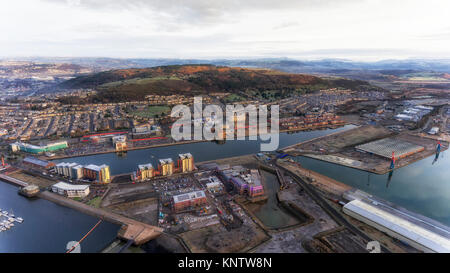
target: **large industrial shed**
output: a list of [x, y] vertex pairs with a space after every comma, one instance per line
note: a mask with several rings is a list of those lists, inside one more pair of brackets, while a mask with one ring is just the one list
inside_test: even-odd
[[450, 232], [448, 228], [444, 228], [417, 218], [402, 211], [396, 210], [392, 208], [384, 209], [382, 204], [375, 203], [373, 204], [356, 199], [344, 205], [343, 210], [347, 214], [391, 236], [408, 243], [414, 247], [425, 252], [450, 253]]
[[424, 147], [419, 145], [413, 144], [408, 142], [393, 138], [385, 138], [354, 147], [359, 151], [378, 155], [379, 156], [390, 159], [392, 156], [393, 151], [396, 158], [403, 158], [416, 153], [423, 151]]

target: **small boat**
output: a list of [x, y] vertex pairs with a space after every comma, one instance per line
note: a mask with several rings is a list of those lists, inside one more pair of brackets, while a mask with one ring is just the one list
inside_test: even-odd
[[23, 221], [24, 220], [20, 217], [16, 217], [18, 218], [15, 218], [15, 221], [19, 223], [22, 223]]
[[5, 216], [9, 215], [8, 214], [8, 212], [6, 211], [2, 211], [2, 214]]
[[8, 220], [10, 223], [14, 222], [14, 218], [10, 217], [9, 216]]

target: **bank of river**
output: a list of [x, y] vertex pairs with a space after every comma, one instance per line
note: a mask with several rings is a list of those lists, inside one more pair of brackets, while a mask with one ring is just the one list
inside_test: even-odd
[[431, 156], [396, 170], [391, 174], [378, 175], [355, 169], [322, 161], [304, 157], [296, 157], [295, 160], [300, 163], [303, 167], [317, 172], [353, 187], [360, 189], [373, 195], [389, 201], [407, 209], [434, 219], [450, 227], [450, 161], [449, 152], [447, 151], [440, 154], [436, 161], [435, 156]]
[[[12, 211], [15, 215], [23, 218], [24, 222], [20, 224], [18, 223], [9, 230], [0, 233], [0, 253], [64, 253], [66, 249], [66, 244], [70, 241], [78, 241], [97, 223], [98, 219], [94, 217], [90, 216], [43, 199], [28, 199], [17, 194], [17, 187], [0, 180], [0, 206], [3, 210]], [[98, 252], [111, 243], [116, 236], [120, 226], [103, 221], [83, 242], [81, 246], [82, 253], [91, 252]]]
[[[227, 141], [223, 144], [218, 144], [214, 142], [203, 142], [169, 146], [152, 148], [129, 151], [124, 155], [120, 156], [115, 153], [99, 154], [95, 155], [66, 158], [53, 161], [56, 162], [74, 162], [82, 164], [106, 164], [110, 166], [111, 175], [114, 175], [133, 172], [137, 169], [138, 164], [151, 163], [156, 167], [158, 164], [158, 159], [169, 158], [176, 159], [180, 153], [190, 152], [194, 157], [196, 162], [207, 161], [249, 154], [254, 154], [260, 152], [260, 140], [251, 141], [253, 140], [243, 141], [233, 140]], [[353, 125], [348, 125], [340, 128], [324, 130], [292, 133], [280, 133], [279, 138], [279, 148], [283, 148], [290, 145], [310, 139], [332, 133], [353, 128]]]
[[[300, 163], [306, 167], [327, 176], [353, 187], [358, 188], [367, 192], [448, 225], [450, 225], [450, 160], [447, 152], [443, 152], [434, 164], [434, 156], [429, 157], [422, 160], [396, 170], [395, 170], [389, 181], [389, 174], [381, 175], [371, 174], [367, 172], [309, 158], [299, 157]], [[83, 164], [110, 164], [112, 174], [129, 173], [137, 169], [137, 164], [152, 163], [155, 167], [158, 163], [156, 159], [169, 157], [176, 158], [179, 153], [189, 152], [193, 154], [196, 162], [205, 161], [256, 153], [260, 151], [260, 141], [228, 141], [222, 145], [210, 142], [206, 142], [132, 151], [127, 153], [126, 157], [120, 157], [115, 154], [106, 154], [71, 158], [57, 161], [76, 162]], [[343, 130], [356, 127], [350, 125], [338, 129], [295, 133], [280, 133], [280, 148], [321, 136]]]

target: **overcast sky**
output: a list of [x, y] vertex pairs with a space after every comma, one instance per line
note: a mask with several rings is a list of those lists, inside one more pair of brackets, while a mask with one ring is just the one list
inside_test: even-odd
[[81, 0], [0, 0], [0, 56], [7, 57], [27, 56], [96, 57], [169, 58], [231, 58], [254, 57], [286, 57], [303, 59], [340, 58], [363, 60], [418, 58], [450, 58], [450, 1], [444, 0], [254, 0]]

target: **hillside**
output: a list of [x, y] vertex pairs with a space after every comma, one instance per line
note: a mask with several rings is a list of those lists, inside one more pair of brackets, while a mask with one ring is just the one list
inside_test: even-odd
[[135, 69], [123, 69], [107, 71], [78, 77], [62, 83], [59, 87], [72, 89], [85, 88], [92, 88], [98, 91], [98, 95], [88, 98], [93, 102], [114, 102], [140, 100], [146, 95], [153, 94], [165, 95], [174, 94], [197, 95], [213, 92], [224, 92], [237, 93], [273, 91], [279, 92], [283, 96], [293, 92], [308, 93], [324, 88], [335, 87], [351, 88], [357, 90], [363, 90], [376, 88], [363, 81], [358, 81], [342, 79], [323, 79], [315, 76], [298, 74], [291, 74], [273, 70], [241, 68], [209, 65], [172, 65], [149, 68]]

